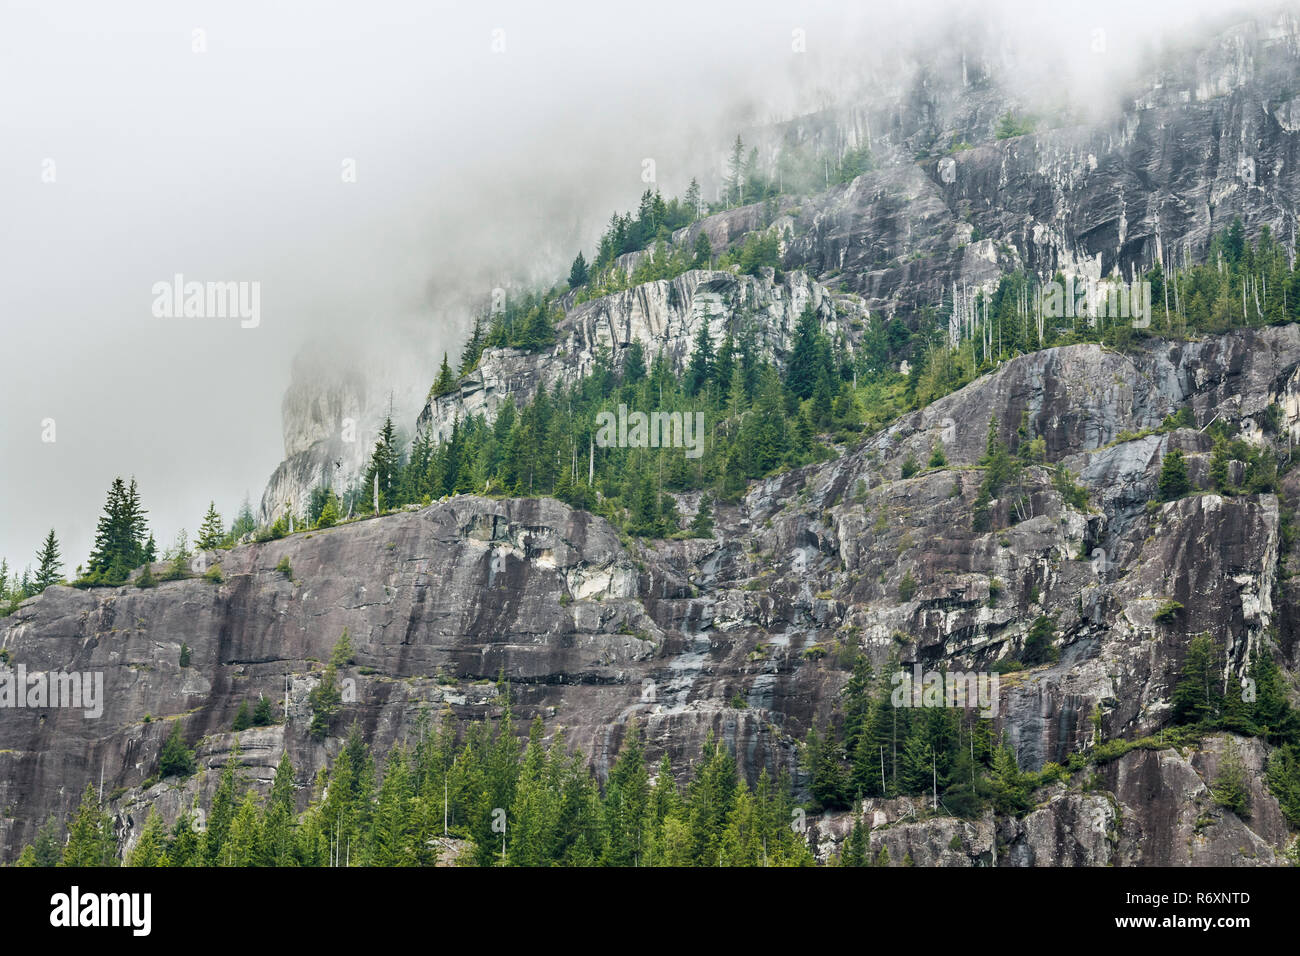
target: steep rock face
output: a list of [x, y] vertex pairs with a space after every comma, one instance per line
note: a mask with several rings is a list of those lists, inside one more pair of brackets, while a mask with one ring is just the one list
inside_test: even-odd
[[[1099, 788], [1083, 792], [1054, 783], [1035, 793], [1036, 805], [1021, 818], [996, 817], [990, 810], [976, 820], [924, 815], [930, 805], [923, 799], [866, 800], [860, 813], [828, 813], [813, 823], [813, 843], [822, 862], [841, 852], [854, 822], [869, 828], [870, 861], [882, 854], [893, 866], [908, 861], [917, 866], [972, 867], [1003, 866], [1264, 866], [1281, 864], [1276, 850], [1291, 838], [1273, 797], [1262, 787], [1263, 747], [1256, 741], [1232, 741], [1222, 734], [1206, 740], [1203, 748], [1183, 754], [1174, 749], [1130, 752], [1100, 770]], [[1249, 822], [1216, 805], [1209, 791], [1226, 746], [1237, 746], [1251, 777]]]
[[685, 368], [701, 325], [708, 327], [715, 346], [744, 322], [756, 331], [756, 344], [766, 355], [782, 359], [791, 346], [796, 324], [805, 307], [811, 306], [823, 328], [833, 335], [856, 323], [859, 329], [869, 317], [854, 296], [835, 296], [797, 270], [778, 278], [770, 268], [757, 277], [696, 269], [674, 279], [650, 282], [572, 307], [557, 327], [555, 346], [536, 354], [513, 349], [485, 350], [477, 368], [462, 380], [457, 391], [429, 400], [418, 418], [418, 430], [430, 429], [440, 441], [449, 437], [455, 420], [481, 415], [491, 422], [503, 401], [527, 402], [539, 388], [572, 383], [592, 371], [599, 350], [606, 349], [613, 360], [621, 363], [622, 350], [635, 341], [643, 345], [647, 362], [662, 352], [678, 371]]
[[[365, 373], [365, 388], [344, 379], [297, 376], [283, 407], [287, 455], [263, 494], [262, 518], [269, 521], [325, 483], [344, 487], [359, 476], [395, 387], [401, 423], [420, 413], [414, 427], [446, 438], [457, 415], [494, 415], [505, 395], [526, 402], [540, 385], [571, 381], [590, 371], [597, 346], [642, 341], [651, 356], [664, 349], [680, 365], [698, 325], [707, 320], [715, 335], [742, 316], [751, 319], [779, 360], [803, 303], [812, 300], [824, 325], [845, 330], [931, 308], [947, 313], [956, 297], [994, 289], [1002, 273], [1020, 268], [1044, 278], [1059, 270], [1071, 276], [1136, 278], [1159, 261], [1167, 268], [1204, 258], [1212, 235], [1241, 215], [1251, 236], [1267, 225], [1276, 237], [1294, 246], [1300, 185], [1300, 96], [1300, 21], [1286, 13], [1231, 23], [1197, 48], [1164, 59], [1128, 89], [1124, 107], [1087, 121], [1072, 111], [1040, 118], [1040, 131], [998, 139], [999, 119], [1025, 110], [1016, 90], [1024, 75], [968, 37], [957, 37], [941, 63], [917, 64], [880, 80], [870, 99], [755, 130], [765, 176], [779, 179], [782, 157], [796, 147], [816, 150], [826, 167], [826, 189], [810, 196], [783, 197], [774, 214], [762, 203], [724, 210], [677, 231], [673, 243], [689, 248], [703, 232], [717, 255], [757, 230], [774, 229], [781, 241], [784, 281], [703, 271], [645, 285], [575, 307], [569, 294], [555, 347], [538, 354], [493, 349], [451, 395], [425, 401], [435, 362]], [[316, 431], [323, 406], [359, 407], [362, 437], [348, 443], [328, 429], [302, 449], [298, 437]], [[876, 167], [847, 183], [831, 186], [830, 171], [845, 150], [870, 148]], [[619, 264], [630, 271], [645, 252], [622, 257]]]
[[[651, 757], [667, 751], [683, 769], [710, 732], [735, 749], [745, 774], [798, 768], [795, 742], [830, 715], [848, 675], [834, 648], [855, 644], [880, 672], [891, 661], [978, 670], [1019, 654], [1029, 627], [1039, 615], [1055, 616], [1059, 661], [1003, 675], [994, 720], [1027, 770], [1065, 759], [1093, 743], [1097, 713], [1104, 738], [1159, 733], [1187, 640], [1208, 631], [1225, 647], [1224, 680], [1233, 681], [1276, 622], [1294, 618], [1295, 590], [1281, 575], [1280, 503], [1277, 496], [1197, 494], [1148, 509], [1164, 449], [1184, 448], [1194, 480], [1207, 481], [1208, 440], [1194, 428], [1139, 434], [1179, 406], [1248, 423], [1273, 401], [1292, 409], [1300, 342], [1291, 327], [1249, 331], [1178, 345], [1154, 341], [1127, 355], [1079, 345], [1025, 356], [827, 461], [757, 483], [739, 504], [719, 507], [714, 539], [624, 542], [605, 521], [551, 500], [456, 497], [420, 509], [210, 554], [226, 579], [85, 591], [54, 586], [0, 623], [0, 647], [30, 671], [102, 671], [107, 705], [98, 720], [64, 709], [14, 709], [0, 726], [0, 800], [6, 854], [12, 857], [50, 812], [67, 812], [86, 782], [102, 779], [126, 842], [151, 804], [169, 819], [216, 786], [216, 773], [146, 788], [172, 720], [181, 720], [205, 767], [220, 767], [235, 742], [229, 728], [240, 702], [262, 695], [288, 703], [289, 723], [241, 734], [239, 759], [259, 786], [269, 781], [280, 751], [289, 750], [303, 791], [355, 719], [378, 751], [410, 736], [423, 711], [467, 719], [500, 714], [497, 675], [508, 677], [517, 718], [541, 717], [606, 772], [632, 716], [645, 728]], [[1225, 861], [1244, 845], [1255, 862], [1273, 861], [1290, 838], [1271, 797], [1259, 785], [1262, 748], [1245, 741], [1256, 810], [1245, 822], [1204, 803], [1204, 782], [1217, 772], [1212, 742], [1201, 755], [1139, 750], [1100, 768], [1101, 789], [1048, 791], [1025, 818], [970, 823], [917, 818], [883, 805], [890, 860], [962, 865], [997, 864]], [[989, 503], [995, 531], [976, 532], [970, 520], [982, 473], [974, 468], [995, 415], [1008, 436], [1027, 408], [1033, 433], [1046, 436], [1047, 460]], [[346, 627], [357, 662], [343, 673], [350, 698], [324, 742], [310, 739], [308, 696], [334, 643]], [[1063, 499], [1050, 467], [1064, 461], [1091, 495], [1083, 511]], [[942, 440], [950, 464], [901, 479], [901, 462]], [[1170, 598], [1185, 605], [1175, 622], [1157, 622], [1154, 614]], [[1283, 661], [1294, 661], [1294, 639], [1285, 623], [1279, 634]], [[1082, 823], [1105, 811], [1119, 808], [1093, 831]], [[178, 666], [182, 643], [192, 649], [190, 667]], [[899, 592], [909, 572], [916, 592]]]
[[432, 360], [413, 351], [401, 350], [380, 356], [371, 355], [363, 345], [346, 356], [317, 350], [300, 353], [293, 363], [292, 381], [285, 394], [281, 411], [285, 458], [270, 477], [260, 503], [259, 520], [266, 525], [291, 511], [300, 519], [305, 514], [313, 488], [330, 487], [340, 493], [362, 476], [386, 416], [391, 413], [399, 427], [413, 415], [423, 399], [424, 381], [433, 367]]
[[[769, 168], [776, 169], [782, 148], [801, 141], [834, 151], [869, 145], [880, 168], [799, 204], [788, 255], [824, 281], [835, 272], [875, 310], [889, 313], [952, 301], [954, 287], [987, 287], [1000, 269], [1025, 268], [1043, 277], [1057, 271], [1096, 278], [1117, 272], [1129, 280], [1159, 261], [1167, 266], [1203, 258], [1212, 235], [1240, 215], [1252, 234], [1264, 225], [1291, 244], [1296, 234], [1298, 188], [1296, 102], [1300, 24], [1291, 10], [1230, 23], [1199, 46], [1164, 57], [1127, 90], [1125, 108], [1086, 122], [1067, 113], [1039, 117], [1037, 132], [997, 139], [994, 132], [1004, 114], [1023, 115], [1025, 107], [1013, 91], [1023, 79], [1014, 64], [979, 63], [961, 38], [954, 40], [962, 59], [915, 69], [900, 86], [882, 88], [871, 104], [832, 110], [767, 131]], [[704, 226], [713, 238], [735, 231]], [[737, 224], [754, 218], [736, 211], [729, 215]]]

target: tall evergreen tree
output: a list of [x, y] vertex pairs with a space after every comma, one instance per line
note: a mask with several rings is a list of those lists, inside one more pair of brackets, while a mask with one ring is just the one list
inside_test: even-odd
[[101, 808], [93, 785], [88, 783], [82, 795], [80, 803], [69, 826], [68, 841], [64, 849], [61, 865], [68, 867], [97, 867], [116, 866], [116, 843], [112, 833], [110, 817]]
[[132, 478], [129, 488], [119, 476], [111, 484], [103, 514], [98, 523], [92, 552], [88, 561], [86, 578], [94, 583], [116, 584], [125, 581], [130, 571], [144, 562], [147, 527], [144, 510], [141, 506], [136, 481]]
[[580, 250], [572, 264], [569, 276], [569, 285], [571, 289], [575, 289], [587, 283], [588, 279], [588, 267], [583, 254]]
[[215, 508], [215, 501], [210, 501], [209, 506], [198, 531], [196, 542], [196, 547], [201, 550], [211, 550], [219, 547], [225, 537], [225, 531], [221, 517]]
[[438, 397], [448, 394], [456, 390], [457, 380], [448, 362], [448, 356], [445, 351], [442, 362], [432, 390], [433, 396]]
[[694, 397], [706, 388], [714, 373], [714, 351], [707, 321], [702, 321], [695, 338], [694, 347], [686, 373], [686, 394]]
[[396, 506], [398, 489], [402, 475], [401, 451], [391, 416], [388, 416], [373, 451], [363, 481], [362, 507], [368, 511], [372, 506], [374, 483], [378, 477], [379, 507], [381, 511], [388, 510]]
[[62, 563], [59, 548], [53, 528], [46, 537], [37, 557], [38, 566], [34, 579], [34, 586], [36, 593], [43, 592], [49, 585], [60, 582], [61, 578]]

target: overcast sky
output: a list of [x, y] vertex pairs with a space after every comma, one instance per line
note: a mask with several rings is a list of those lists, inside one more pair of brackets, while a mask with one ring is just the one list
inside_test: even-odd
[[[843, 89], [870, 58], [943, 27], [963, 5], [925, 2], [844, 5], [814, 2], [498, 3], [4, 2], [0, 9], [0, 554], [21, 571], [51, 526], [63, 542], [67, 575], [85, 560], [108, 485], [115, 475], [136, 476], [161, 548], [184, 526], [193, 532], [210, 498], [229, 521], [246, 491], [255, 503], [282, 454], [280, 407], [294, 353], [311, 340], [348, 355], [360, 341], [454, 356], [468, 316], [458, 304], [518, 275], [559, 278], [580, 243], [587, 248], [612, 210], [636, 204], [645, 157], [656, 158], [658, 185], [672, 196], [710, 165], [743, 124], [790, 116]], [[1187, 17], [1188, 5], [1104, 2], [1041, 10], [1039, 3], [1010, 8], [1010, 27], [1044, 49], [1085, 51], [1090, 29], [1109, 26], [1112, 43], [1133, 42], [1144, 26]], [[188, 280], [260, 283], [260, 323], [244, 329], [238, 317], [158, 318], [153, 287], [180, 273]], [[792, 49], [793, 30], [805, 31], [806, 52]]]

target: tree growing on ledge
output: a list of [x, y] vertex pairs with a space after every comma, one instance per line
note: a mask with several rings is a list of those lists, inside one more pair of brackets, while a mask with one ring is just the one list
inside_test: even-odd
[[391, 416], [386, 420], [371, 457], [362, 485], [364, 492], [360, 505], [367, 510], [373, 506], [371, 492], [378, 479], [379, 508], [381, 512], [394, 506], [396, 502], [396, 491], [401, 477], [402, 463], [401, 450]]
[[1185, 495], [1190, 491], [1190, 484], [1182, 451], [1176, 449], [1166, 454], [1163, 460], [1161, 471], [1158, 481], [1158, 488], [1161, 499], [1165, 501], [1170, 501]]
[[61, 579], [62, 564], [59, 547], [53, 529], [51, 529], [45, 539], [37, 558], [38, 566], [34, 580], [34, 588], [36, 593], [42, 592], [51, 584], [58, 583]]
[[434, 398], [445, 395], [455, 390], [456, 386], [456, 378], [449, 365], [447, 353], [445, 352], [433, 389]]
[[195, 767], [194, 753], [185, 744], [181, 734], [180, 721], [173, 723], [171, 732], [164, 744], [160, 757], [159, 768], [159, 775], [164, 778], [172, 776], [187, 777], [193, 774]]
[[92, 552], [87, 564], [86, 582], [93, 584], [119, 584], [124, 582], [130, 572], [145, 561], [146, 510], [142, 509], [135, 479], [127, 486], [119, 476], [111, 484], [103, 514], [99, 520]]
[[196, 546], [201, 550], [211, 550], [217, 548], [225, 538], [224, 526], [220, 515], [215, 509], [215, 503], [210, 501], [209, 506], [200, 526], [197, 537]]
[[583, 254], [580, 250], [572, 264], [569, 276], [569, 284], [570, 288], [577, 288], [587, 283], [589, 275], [588, 266]]

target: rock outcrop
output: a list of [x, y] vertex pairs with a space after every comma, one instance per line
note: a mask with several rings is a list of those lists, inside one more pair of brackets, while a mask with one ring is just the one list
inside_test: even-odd
[[[848, 675], [834, 656], [807, 652], [855, 643], [881, 669], [893, 652], [903, 661], [981, 670], [1017, 652], [1036, 616], [1055, 615], [1060, 660], [1004, 677], [996, 717], [1025, 770], [1064, 760], [1093, 743], [1095, 712], [1105, 738], [1157, 733], [1190, 635], [1208, 631], [1228, 649], [1224, 679], [1233, 679], [1294, 605], [1293, 590], [1279, 587], [1280, 507], [1278, 496], [1198, 494], [1147, 509], [1163, 449], [1180, 446], [1194, 463], [1209, 451], [1195, 428], [1142, 434], [1179, 407], [1252, 421], [1272, 402], [1293, 408], [1300, 333], [1284, 326], [1176, 345], [1155, 341], [1126, 356], [1085, 344], [1023, 356], [834, 459], [758, 483], [738, 505], [719, 507], [714, 539], [626, 542], [605, 521], [550, 499], [451, 498], [420, 509], [209, 554], [225, 579], [170, 581], [152, 589], [47, 590], [0, 623], [0, 647], [29, 671], [74, 670], [104, 673], [107, 705], [98, 720], [63, 709], [11, 711], [0, 726], [0, 799], [7, 852], [16, 852], [49, 812], [66, 812], [86, 781], [102, 781], [127, 841], [150, 804], [169, 818], [217, 783], [211, 771], [179, 785], [149, 781], [171, 721], [180, 719], [207, 769], [222, 765], [235, 742], [229, 728], [239, 704], [260, 694], [288, 702], [289, 722], [240, 735], [240, 760], [253, 780], [266, 786], [281, 750], [289, 750], [303, 787], [339, 747], [346, 726], [355, 720], [378, 751], [411, 735], [421, 713], [447, 708], [463, 719], [500, 713], [497, 676], [508, 678], [517, 717], [541, 716], [606, 771], [633, 716], [646, 728], [650, 754], [669, 752], [682, 768], [711, 732], [734, 749], [746, 774], [798, 768], [796, 741], [829, 715]], [[914, 820], [884, 808], [890, 827], [879, 832], [894, 862], [985, 862], [1003, 864], [1227, 862], [1233, 846], [1254, 862], [1275, 861], [1289, 838], [1273, 797], [1255, 781], [1254, 815], [1245, 822], [1204, 802], [1205, 779], [1214, 772], [1212, 742], [1201, 755], [1137, 750], [1104, 768], [1093, 791], [1049, 787], [1024, 819]], [[971, 516], [988, 422], [1017, 423], [1023, 410], [1046, 440], [1047, 461], [1026, 471], [1014, 522], [1010, 493], [992, 501], [996, 531], [973, 531]], [[323, 743], [309, 737], [307, 696], [344, 628], [357, 652], [343, 714]], [[948, 450], [948, 465], [901, 479], [903, 458], [938, 439]], [[1089, 509], [1072, 507], [1053, 483], [1056, 462], [1065, 462], [1092, 496]], [[1169, 598], [1184, 604], [1185, 624], [1161, 624], [1154, 613]], [[1105, 831], [1078, 824], [1110, 808]], [[909, 572], [918, 587], [903, 601], [898, 583]]]

